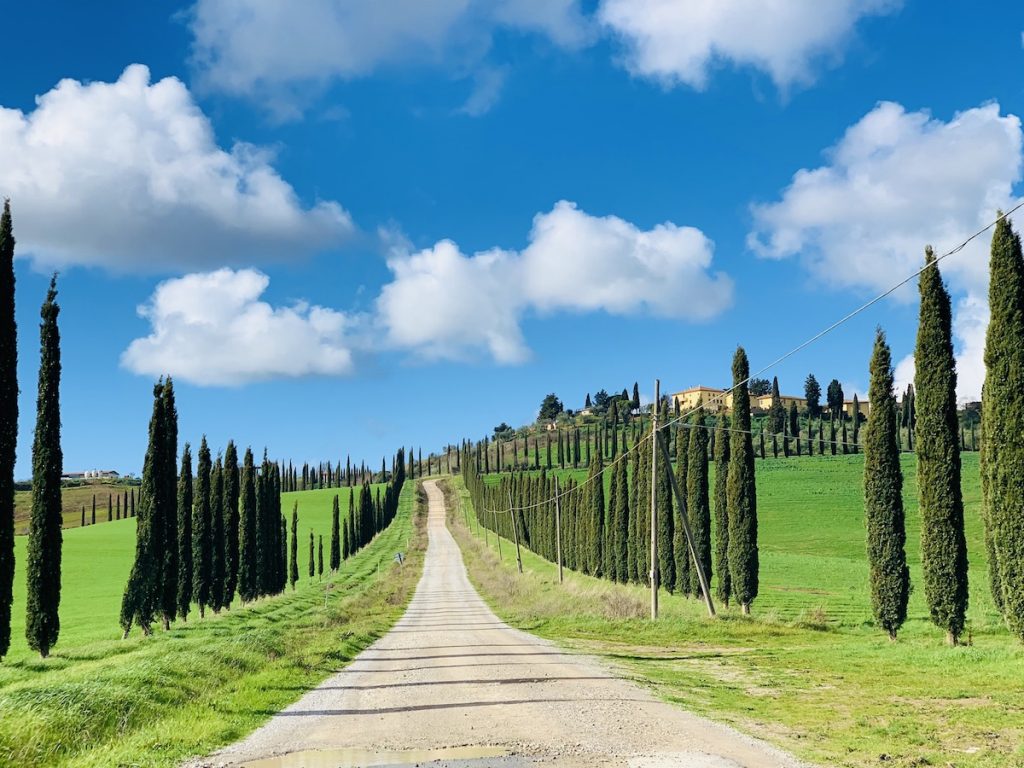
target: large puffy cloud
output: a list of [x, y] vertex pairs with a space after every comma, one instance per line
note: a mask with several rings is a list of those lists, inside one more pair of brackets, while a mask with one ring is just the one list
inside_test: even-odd
[[603, 311], [620, 316], [641, 313], [687, 320], [706, 320], [726, 309], [732, 301], [732, 281], [724, 274], [710, 272], [714, 245], [700, 230], [666, 223], [645, 231], [615, 216], [591, 217], [573, 204], [562, 200], [549, 212], [536, 215], [527, 247], [520, 252], [493, 249], [469, 256], [448, 240], [416, 253], [397, 247], [388, 262], [395, 279], [384, 287], [377, 302], [378, 322], [384, 327], [389, 343], [429, 359], [463, 358], [484, 350], [498, 363], [518, 363], [530, 354], [518, 325], [524, 313], [583, 312]]
[[602, 0], [598, 13], [601, 23], [621, 39], [626, 48], [625, 65], [635, 74], [656, 79], [669, 85], [684, 83], [696, 88], [704, 88], [712, 68], [722, 63], [752, 67], [767, 73], [779, 87], [809, 83], [813, 80], [815, 63], [822, 59], [836, 59], [860, 18], [895, 11], [901, 4], [901, 0], [771, 0], [757, 3], [738, 0]]
[[40, 98], [32, 112], [0, 108], [0, 193], [11, 197], [20, 250], [47, 266], [85, 264], [121, 270], [200, 266], [245, 258], [277, 258], [334, 244], [353, 229], [348, 214], [334, 201], [304, 207], [291, 186], [273, 169], [268, 152], [241, 142], [226, 150], [219, 147], [210, 124], [183, 83], [172, 76], [151, 84], [147, 67], [133, 64], [113, 83], [64, 80]]
[[[883, 102], [850, 128], [829, 152], [827, 165], [797, 172], [777, 203], [753, 206], [755, 225], [747, 241], [756, 254], [769, 258], [798, 257], [813, 274], [835, 287], [851, 286], [880, 292], [922, 266], [924, 245], [930, 243], [942, 253], [992, 221], [998, 208], [1007, 209], [1015, 205], [1014, 188], [1022, 176], [1022, 132], [1019, 118], [1001, 114], [999, 104], [989, 104], [956, 114], [948, 121], [937, 120], [926, 112], [907, 112], [901, 105]], [[959, 394], [964, 399], [978, 398], [984, 373], [982, 355], [987, 317], [987, 252], [989, 237], [984, 235], [940, 265], [956, 297], [954, 328], [958, 348]], [[903, 360], [897, 370], [904, 383], [912, 376], [912, 360]], [[907, 300], [915, 294], [910, 286], [900, 296]]]
[[135, 373], [153, 375], [168, 374], [199, 385], [235, 386], [259, 380], [314, 375], [344, 375], [352, 370], [352, 356], [348, 334], [353, 324], [351, 318], [334, 310], [302, 303], [286, 307], [274, 307], [260, 299], [269, 284], [269, 277], [250, 268], [236, 271], [224, 268], [213, 272], [192, 274], [160, 283], [148, 303], [138, 309], [140, 313], [153, 327], [149, 336], [134, 340], [122, 354], [121, 365]]
[[277, 3], [260, 0], [199, 0], [192, 9], [193, 59], [207, 85], [233, 94], [278, 93], [306, 84], [322, 84], [334, 78], [349, 79], [368, 75], [383, 68], [412, 65], [445, 66], [457, 74], [475, 68], [486, 58], [494, 29], [501, 27], [541, 33], [559, 46], [576, 47], [589, 38], [588, 26], [576, 0], [389, 0], [385, 13], [373, 0], [304, 0], [298, 3]]

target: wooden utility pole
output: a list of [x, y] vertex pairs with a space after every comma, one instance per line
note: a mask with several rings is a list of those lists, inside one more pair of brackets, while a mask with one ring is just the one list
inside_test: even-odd
[[658, 432], [658, 409], [660, 405], [660, 379], [656, 379], [654, 402], [652, 406], [651, 497], [650, 561], [651, 613], [651, 620], [658, 619], [658, 600], [659, 578], [657, 536], [658, 525], [657, 512], [657, 458], [658, 452], [656, 444]]
[[555, 509], [556, 531], [556, 548], [558, 571], [558, 579], [560, 584], [563, 583], [563, 568], [562, 561], [561, 538], [560, 509], [559, 487], [557, 475], [554, 482], [555, 496]]
[[512, 524], [514, 536], [514, 540], [516, 549], [516, 556], [518, 571], [521, 575], [523, 573], [523, 569], [519, 542], [517, 521], [516, 516], [516, 511], [512, 505], [512, 500], [511, 489], [508, 493], [509, 505], [509, 513], [512, 518]]
[[[710, 593], [708, 578], [698, 560], [694, 542], [689, 524], [685, 498], [682, 494], [675, 473], [669, 472], [671, 485], [680, 513], [680, 518], [687, 541], [693, 565], [696, 570], [708, 612], [710, 617], [715, 617], [716, 613]], [[668, 450], [663, 436], [658, 435], [656, 439], [657, 445], [654, 450], [659, 450], [668, 467], [670, 460]]]

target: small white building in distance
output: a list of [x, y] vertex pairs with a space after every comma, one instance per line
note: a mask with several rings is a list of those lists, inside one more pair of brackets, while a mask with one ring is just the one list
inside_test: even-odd
[[119, 472], [112, 470], [97, 470], [95, 469], [82, 472], [64, 472], [61, 479], [69, 480], [92, 479], [103, 479], [116, 480], [120, 478]]

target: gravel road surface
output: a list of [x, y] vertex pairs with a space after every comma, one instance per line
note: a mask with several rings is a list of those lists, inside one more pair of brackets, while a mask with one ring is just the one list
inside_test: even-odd
[[557, 646], [506, 625], [493, 614], [469, 582], [459, 548], [446, 527], [443, 495], [434, 483], [427, 480], [429, 542], [422, 578], [405, 615], [390, 631], [339, 672], [242, 741], [192, 765], [213, 766], [241, 765], [256, 768], [322, 768], [412, 765], [459, 768], [553, 765], [574, 768], [601, 766], [715, 768], [795, 768], [802, 764], [765, 744], [663, 702], [594, 659], [560, 650]]

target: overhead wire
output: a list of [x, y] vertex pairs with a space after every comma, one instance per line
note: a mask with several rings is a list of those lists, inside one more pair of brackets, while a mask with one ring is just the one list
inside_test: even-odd
[[[820, 340], [827, 335], [902, 288], [931, 267], [960, 252], [974, 240], [1020, 209], [1024, 207], [1024, 199], [1009, 210], [1000, 214], [991, 222], [972, 234], [956, 246], [927, 262], [920, 268], [853, 310], [739, 382], [709, 398], [708, 404], [722, 403], [737, 390]], [[504, 514], [514, 510], [524, 511], [542, 507], [580, 490], [607, 471], [646, 441], [652, 439], [654, 432], [648, 432], [599, 471], [571, 489], [561, 491], [547, 499], [527, 505], [500, 510], [485, 510], [489, 513]], [[675, 416], [659, 427], [659, 431], [685, 420], [706, 404], [702, 403], [686, 412]], [[657, 408], [661, 404], [655, 403], [651, 406]]]

